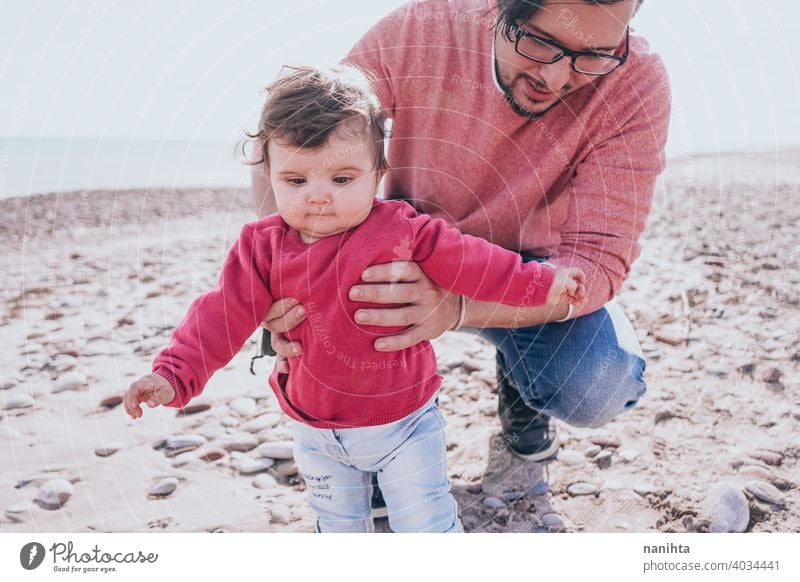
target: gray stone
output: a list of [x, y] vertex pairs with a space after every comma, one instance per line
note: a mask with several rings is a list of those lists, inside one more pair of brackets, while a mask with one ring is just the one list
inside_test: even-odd
[[592, 444], [584, 451], [585, 456], [589, 458], [594, 458], [603, 450], [601, 446]]
[[783, 493], [770, 483], [763, 481], [754, 480], [746, 483], [744, 489], [750, 493], [758, 499], [774, 505], [782, 506], [785, 502]]
[[95, 455], [102, 457], [108, 457], [112, 455], [117, 452], [125, 446], [121, 443], [115, 442], [110, 442], [96, 449], [95, 450]]
[[169, 477], [161, 480], [151, 489], [151, 496], [163, 497], [167, 496], [174, 492], [178, 486], [179, 482], [177, 478], [173, 477]]
[[553, 513], [546, 513], [541, 516], [541, 521], [544, 527], [552, 531], [563, 531], [565, 527], [563, 521], [557, 514]]
[[77, 358], [73, 356], [65, 354], [58, 354], [53, 360], [52, 365], [58, 373], [63, 373], [72, 370], [78, 366], [79, 362]]
[[259, 445], [256, 451], [259, 456], [278, 460], [284, 460], [293, 459], [293, 441], [277, 441], [275, 442], [266, 442]]
[[267, 413], [251, 419], [244, 423], [241, 428], [245, 431], [253, 433], [257, 433], [266, 429], [272, 428], [278, 424], [282, 419], [281, 415], [273, 413]]
[[70, 390], [78, 390], [88, 385], [88, 381], [85, 375], [77, 371], [69, 371], [59, 377], [56, 381], [53, 389], [53, 393], [58, 393]]
[[240, 419], [237, 417], [228, 415], [222, 418], [220, 421], [221, 424], [226, 427], [237, 427], [240, 423]]
[[266, 458], [258, 458], [256, 459], [248, 458], [237, 460], [236, 464], [241, 475], [249, 475], [265, 471], [272, 467], [274, 464], [274, 460]]
[[618, 448], [622, 445], [619, 439], [614, 437], [596, 436], [588, 438], [590, 442], [603, 448]]
[[772, 451], [762, 450], [758, 450], [750, 454], [751, 457], [764, 463], [771, 466], [781, 466], [784, 457], [780, 454]]
[[633, 485], [633, 490], [640, 495], [645, 496], [652, 493], [656, 492], [658, 490], [656, 486], [651, 483], [642, 481], [643, 482], [638, 482]]
[[154, 447], [157, 450], [164, 450], [168, 452], [175, 451], [183, 451], [195, 449], [205, 444], [206, 440], [202, 435], [193, 435], [189, 434], [187, 435], [179, 435], [168, 437], [159, 441]]
[[701, 509], [701, 516], [709, 521], [709, 529], [711, 533], [741, 533], [745, 531], [749, 522], [749, 508], [747, 500], [741, 490], [731, 484], [723, 483], [718, 483], [710, 489]]
[[229, 452], [235, 451], [242, 452], [250, 451], [258, 446], [258, 441], [255, 436], [250, 433], [242, 432], [226, 437], [219, 445], [224, 449]]
[[57, 478], [45, 482], [39, 489], [37, 498], [41, 506], [47, 509], [57, 509], [63, 506], [70, 498], [74, 493], [74, 489], [72, 483], [64, 479]]
[[496, 497], [490, 496], [484, 499], [483, 502], [487, 507], [498, 509], [502, 509], [507, 507], [507, 504], [502, 500]]
[[589, 495], [595, 495], [598, 491], [598, 487], [590, 483], [584, 482], [577, 482], [573, 483], [567, 487], [567, 491], [570, 495], [574, 496]]
[[270, 511], [271, 517], [270, 519], [272, 523], [287, 524], [291, 521], [291, 513], [290, 509], [286, 505], [280, 504], [274, 504]]
[[21, 523], [27, 521], [31, 516], [31, 508], [29, 504], [17, 504], [11, 506], [6, 509], [5, 514], [6, 518], [7, 518], [14, 523]]
[[578, 467], [584, 465], [586, 460], [583, 454], [578, 451], [569, 449], [563, 449], [558, 452], [557, 460], [567, 466]]
[[541, 496], [547, 494], [549, 491], [549, 483], [546, 481], [540, 481], [531, 486], [530, 493], [535, 496]]
[[4, 410], [11, 410], [32, 407], [34, 404], [34, 400], [31, 394], [22, 392], [21, 393], [7, 392], [3, 392], [0, 400], [2, 401]]
[[609, 450], [602, 450], [593, 460], [600, 469], [606, 469], [610, 467], [612, 463], [612, 459], [613, 453]]
[[775, 476], [768, 468], [757, 465], [743, 465], [738, 471], [737, 476], [751, 480], [767, 481], [771, 483], [774, 483]]
[[0, 391], [4, 391], [16, 387], [19, 382], [16, 380], [10, 380], [6, 381], [0, 382]]
[[267, 473], [260, 473], [254, 478], [253, 484], [256, 488], [269, 490], [276, 488], [278, 484], [275, 478], [271, 475]]
[[257, 404], [254, 399], [246, 397], [241, 397], [235, 399], [228, 403], [228, 405], [233, 412], [243, 418], [249, 418], [255, 415], [257, 411]]

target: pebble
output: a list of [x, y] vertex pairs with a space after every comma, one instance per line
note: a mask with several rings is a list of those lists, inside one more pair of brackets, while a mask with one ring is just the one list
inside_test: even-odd
[[589, 458], [594, 458], [603, 450], [601, 446], [593, 444], [586, 448], [584, 452], [585, 456]]
[[283, 461], [285, 462], [278, 463], [274, 466], [273, 471], [279, 475], [284, 477], [289, 478], [295, 477], [298, 473], [298, 468], [296, 464], [292, 461]]
[[737, 475], [752, 480], [768, 481], [773, 484], [775, 476], [770, 470], [764, 467], [756, 465], [744, 465], [738, 471]]
[[38, 495], [38, 500], [41, 506], [47, 509], [57, 509], [63, 506], [70, 498], [74, 493], [74, 489], [72, 483], [64, 479], [53, 479], [46, 482], [39, 488]]
[[249, 418], [255, 415], [257, 411], [257, 404], [254, 399], [246, 397], [238, 397], [227, 404], [233, 412], [243, 418]]
[[58, 393], [70, 390], [77, 390], [87, 386], [88, 381], [85, 375], [77, 371], [70, 371], [60, 376], [56, 381], [53, 389], [53, 393]]
[[223, 458], [227, 455], [227, 452], [221, 449], [210, 449], [201, 454], [198, 454], [198, 458], [203, 461], [209, 462], [213, 462]]
[[119, 405], [123, 402], [123, 395], [114, 395], [105, 398], [100, 402], [100, 406], [111, 409]]
[[574, 496], [589, 495], [593, 495], [598, 492], [598, 488], [594, 485], [590, 483], [584, 482], [577, 482], [572, 484], [567, 487], [567, 491], [570, 495]]
[[616, 478], [611, 478], [603, 483], [603, 488], [610, 490], [621, 490], [626, 488], [626, 484], [624, 480]]
[[509, 504], [513, 503], [524, 497], [526, 493], [523, 491], [513, 491], [503, 495], [503, 501]]
[[200, 435], [178, 435], [162, 439], [153, 447], [157, 450], [166, 450], [169, 457], [182, 452], [195, 449], [205, 444], [206, 439]]
[[269, 428], [276, 426], [282, 419], [281, 415], [273, 413], [267, 413], [251, 419], [244, 423], [241, 428], [245, 431], [253, 433], [256, 433]]
[[549, 483], [546, 481], [539, 481], [533, 485], [530, 489], [530, 493], [535, 496], [539, 496], [547, 494], [549, 491]]
[[762, 376], [763, 381], [768, 384], [779, 383], [781, 382], [783, 375], [782, 371], [778, 368], [774, 367], [764, 372]]
[[31, 394], [25, 393], [4, 393], [2, 399], [4, 410], [10, 410], [31, 407], [34, 405], [34, 400]]
[[610, 467], [612, 463], [612, 459], [613, 453], [609, 450], [603, 450], [595, 457], [594, 461], [600, 469], [606, 469]]
[[642, 481], [644, 482], [638, 482], [633, 485], [633, 490], [640, 495], [645, 496], [652, 493], [656, 492], [658, 490], [656, 486], [651, 483]]
[[272, 489], [277, 487], [277, 482], [275, 478], [271, 475], [267, 473], [260, 473], [254, 478], [253, 484], [256, 488], [263, 489]]
[[181, 416], [181, 415], [186, 416], [192, 415], [207, 411], [212, 407], [210, 403], [199, 402], [201, 403], [193, 403], [178, 411], [178, 415]]
[[631, 449], [624, 449], [617, 452], [618, 456], [623, 460], [627, 462], [633, 461], [639, 456], [639, 452], [635, 450]]
[[564, 522], [557, 514], [553, 513], [546, 513], [541, 516], [541, 519], [543, 526], [550, 530], [554, 530], [559, 531], [564, 529]]
[[187, 452], [177, 456], [171, 464], [172, 468], [178, 468], [183, 467], [191, 463], [199, 460], [197, 455], [192, 452]]
[[792, 417], [796, 420], [800, 420], [800, 407], [793, 409], [791, 413]]
[[0, 391], [3, 391], [8, 390], [15, 387], [19, 383], [15, 380], [10, 380], [8, 381], [0, 382]]
[[108, 457], [114, 454], [125, 447], [122, 443], [110, 442], [103, 446], [95, 449], [95, 454], [100, 457]]
[[710, 522], [709, 529], [711, 533], [741, 533], [746, 530], [749, 520], [749, 508], [747, 500], [741, 490], [731, 485], [724, 483], [718, 483], [710, 489], [701, 509], [701, 515]]
[[161, 497], [167, 496], [174, 492], [178, 486], [178, 479], [174, 477], [169, 477], [161, 480], [152, 488], [151, 495]]
[[612, 437], [604, 437], [596, 436], [588, 438], [590, 442], [603, 448], [618, 448], [621, 446], [621, 442], [619, 439]]
[[259, 456], [269, 458], [280, 460], [293, 459], [293, 441], [277, 441], [275, 442], [266, 442], [259, 445], [256, 451]]
[[58, 373], [63, 373], [72, 370], [78, 366], [79, 360], [75, 357], [70, 355], [64, 354], [58, 354], [53, 360], [52, 365]]
[[475, 484], [471, 484], [466, 487], [466, 491], [471, 494], [475, 495], [479, 494], [483, 492], [483, 487], [481, 483], [477, 483]]
[[245, 432], [243, 433], [239, 433], [227, 437], [221, 442], [220, 446], [229, 452], [235, 451], [242, 452], [250, 451], [258, 446], [258, 441], [255, 436], [250, 433]]
[[481, 370], [483, 366], [482, 362], [474, 358], [467, 357], [461, 362], [461, 366], [466, 372], [470, 373], [475, 372]]
[[240, 419], [234, 416], [224, 416], [220, 421], [221, 424], [226, 427], [237, 427], [240, 423]]
[[768, 503], [775, 505], [785, 505], [784, 497], [781, 491], [771, 484], [765, 481], [753, 480], [745, 484], [745, 490], [749, 492], [757, 498]]
[[31, 517], [29, 505], [25, 504], [17, 504], [7, 508], [5, 512], [5, 516], [14, 523], [21, 523]]
[[291, 513], [290, 508], [282, 504], [274, 504], [270, 510], [271, 518], [272, 523], [288, 524], [291, 518]]
[[770, 466], [778, 466], [782, 465], [783, 457], [781, 454], [770, 451], [763, 450], [759, 450], [749, 455], [756, 460], [759, 460]]
[[569, 449], [563, 449], [558, 452], [557, 460], [567, 465], [575, 467], [582, 466], [586, 461], [584, 455], [578, 451]]
[[490, 508], [501, 509], [506, 508], [507, 504], [502, 500], [496, 497], [490, 496], [483, 499], [483, 504]]
[[275, 462], [271, 459], [263, 458], [254, 459], [250, 458], [245, 458], [237, 461], [236, 464], [239, 470], [240, 474], [247, 475], [253, 474], [265, 471], [273, 466]]

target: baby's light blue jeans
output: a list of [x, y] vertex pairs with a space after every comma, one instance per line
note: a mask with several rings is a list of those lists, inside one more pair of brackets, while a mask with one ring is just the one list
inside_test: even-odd
[[372, 473], [377, 473], [378, 481], [386, 503], [390, 528], [395, 532], [463, 532], [456, 502], [451, 493], [446, 468], [445, 422], [433, 399], [412, 414], [396, 422], [377, 426], [337, 429], [320, 429], [292, 420], [295, 460], [308, 488], [308, 499], [317, 516], [317, 532], [370, 532], [374, 529], [371, 515]]

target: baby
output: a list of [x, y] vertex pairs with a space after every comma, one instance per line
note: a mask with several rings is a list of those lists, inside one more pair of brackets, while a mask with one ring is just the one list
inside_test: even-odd
[[371, 532], [371, 474], [376, 473], [388, 510], [390, 528], [396, 532], [463, 532], [446, 472], [445, 422], [435, 402], [440, 383], [433, 347], [427, 341], [397, 352], [379, 352], [373, 348], [374, 339], [403, 329], [356, 324], [354, 314], [359, 309], [381, 307], [349, 299], [348, 291], [368, 265], [414, 260], [437, 286], [474, 299], [522, 307], [567, 302], [578, 305], [585, 300], [584, 274], [578, 269], [554, 269], [536, 262], [523, 263], [519, 255], [447, 226], [446, 222], [418, 214], [407, 202], [376, 200], [377, 187], [388, 166], [384, 154], [384, 118], [377, 98], [363, 73], [345, 64], [330, 69], [300, 68], [287, 70], [270, 86], [255, 137], [262, 164], [270, 180], [279, 212], [244, 226], [225, 263], [217, 287], [195, 301], [172, 335], [171, 342], [154, 360], [152, 372], [131, 385], [125, 397], [125, 410], [134, 420], [142, 416], [141, 404], [181, 408], [201, 392], [212, 374], [229, 362], [258, 327], [274, 300], [292, 297], [304, 306], [309, 317], [285, 336], [303, 343], [303, 355], [288, 359], [288, 374], [273, 372], [268, 381], [283, 411], [292, 419], [295, 460], [307, 486], [309, 501], [317, 516], [317, 532]]

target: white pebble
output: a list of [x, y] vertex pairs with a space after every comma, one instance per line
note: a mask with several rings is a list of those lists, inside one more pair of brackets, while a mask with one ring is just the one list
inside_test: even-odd
[[749, 508], [746, 497], [737, 487], [724, 483], [718, 483], [710, 489], [701, 509], [701, 515], [710, 521], [710, 533], [741, 533], [746, 530], [749, 520]]
[[255, 415], [257, 411], [257, 405], [254, 399], [245, 397], [241, 397], [235, 399], [228, 403], [231, 411], [243, 418], [249, 418]]
[[561, 462], [568, 466], [577, 467], [584, 465], [586, 462], [585, 456], [578, 451], [569, 449], [562, 449], [558, 454], [557, 458], [559, 462]]
[[163, 497], [169, 495], [177, 489], [179, 483], [177, 478], [173, 477], [169, 477], [161, 480], [151, 489], [151, 494], [156, 496]]
[[292, 441], [278, 441], [276, 442], [267, 442], [260, 444], [256, 450], [258, 456], [279, 460], [293, 459], [293, 445]]
[[59, 393], [64, 391], [80, 389], [87, 385], [87, 379], [85, 375], [77, 371], [71, 371], [64, 374], [57, 379], [52, 393]]
[[238, 466], [240, 474], [247, 475], [253, 474], [264, 471], [270, 468], [274, 465], [274, 460], [266, 458], [250, 459], [252, 458], [246, 458], [237, 461], [236, 464]]
[[10, 410], [30, 407], [34, 405], [34, 400], [31, 394], [25, 393], [13, 393], [3, 392], [0, 401], [2, 401], [4, 410]]
[[59, 478], [48, 481], [39, 488], [38, 495], [38, 499], [42, 506], [48, 509], [56, 509], [64, 505], [74, 493], [74, 489], [72, 483], [64, 479]]

